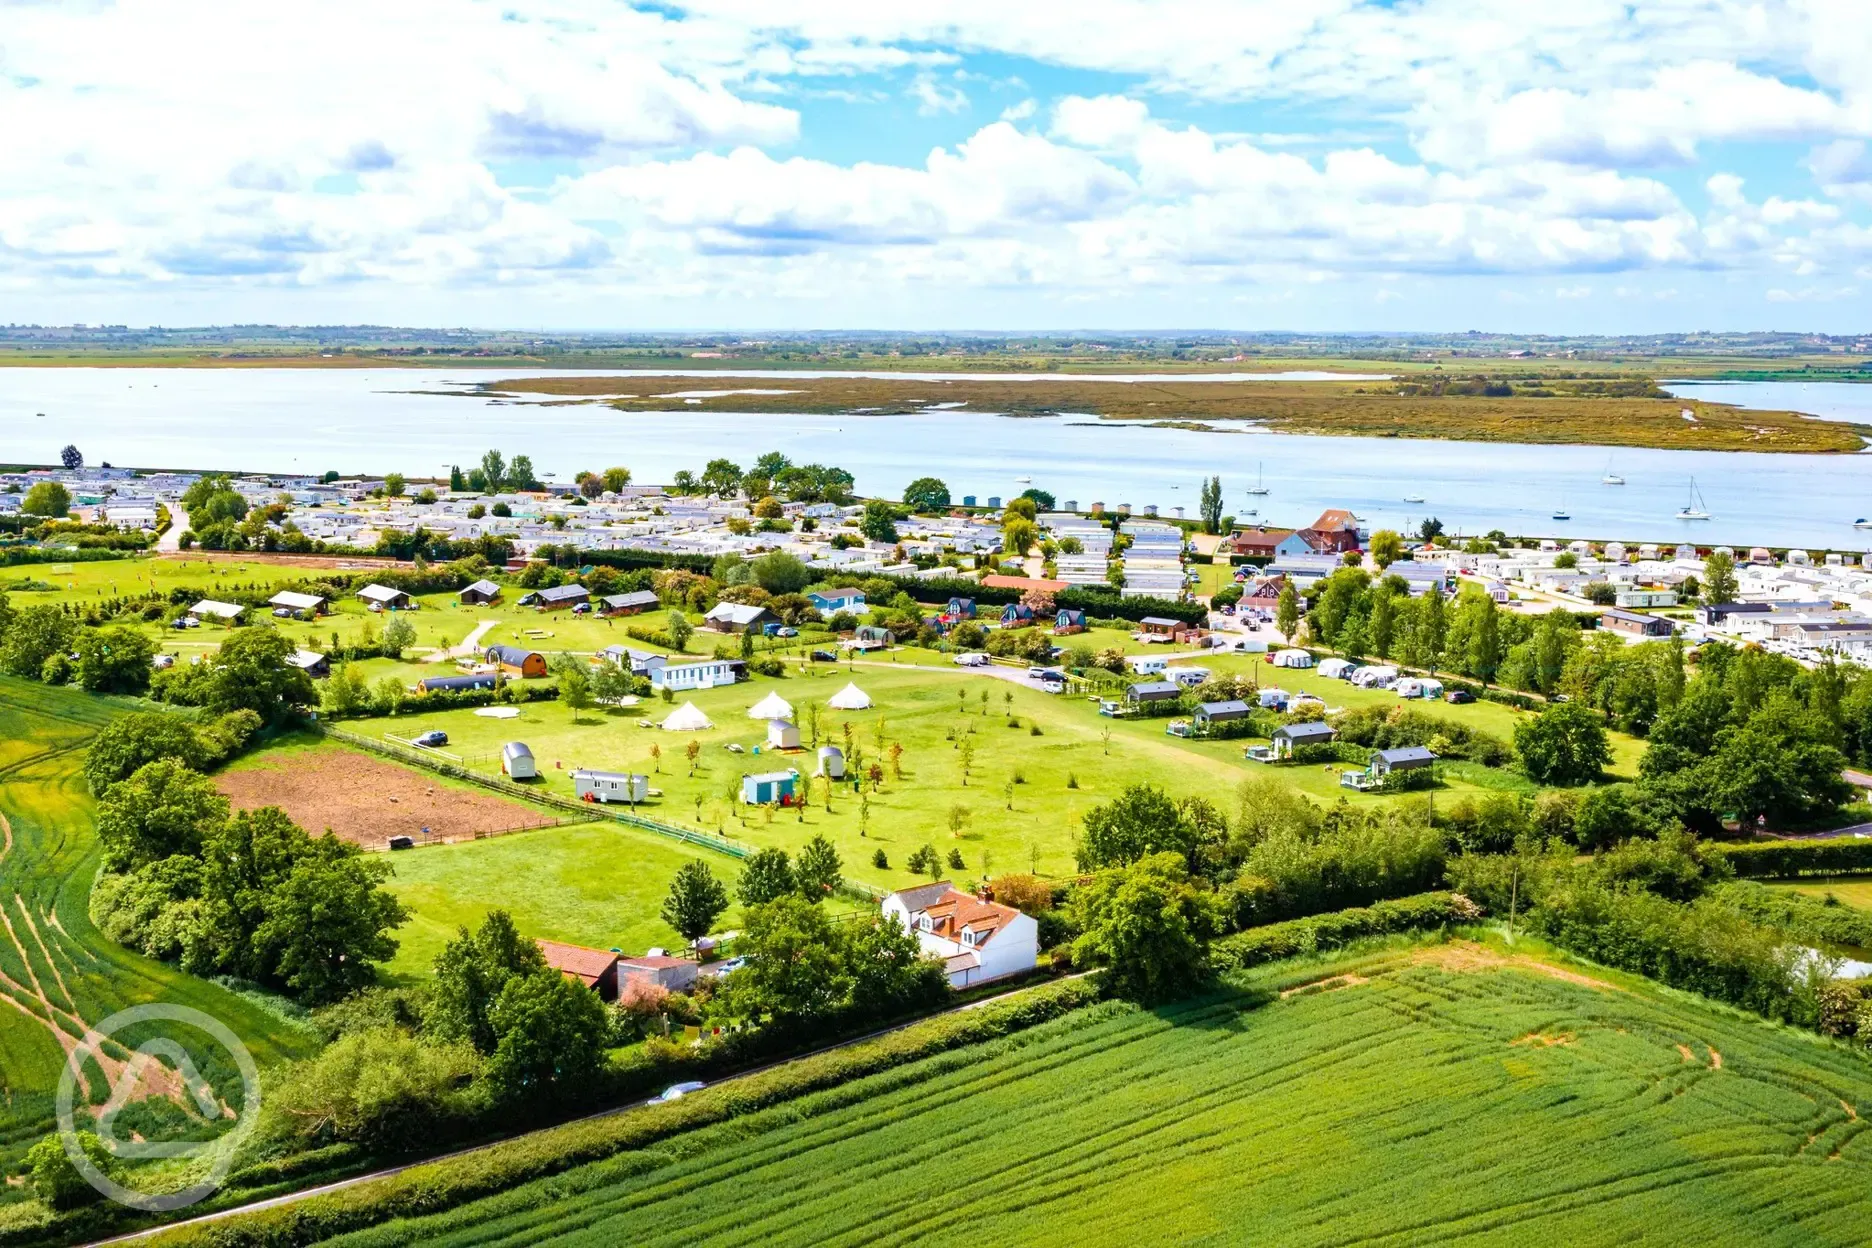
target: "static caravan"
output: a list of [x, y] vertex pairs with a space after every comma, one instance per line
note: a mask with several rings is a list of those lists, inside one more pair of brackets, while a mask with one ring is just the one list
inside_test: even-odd
[[798, 771], [789, 770], [743, 776], [741, 794], [744, 803], [756, 805], [766, 805], [770, 804], [791, 805], [797, 801], [797, 785], [800, 777]]
[[645, 775], [580, 769], [572, 773], [576, 796], [581, 800], [603, 803], [639, 803], [647, 800], [649, 793], [649, 778]]

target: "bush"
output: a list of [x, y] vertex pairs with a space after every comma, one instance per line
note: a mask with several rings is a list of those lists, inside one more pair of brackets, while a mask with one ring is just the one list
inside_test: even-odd
[[1844, 838], [1835, 840], [1793, 841], [1714, 845], [1729, 861], [1738, 877], [1753, 879], [1790, 879], [1813, 875], [1872, 873], [1872, 840]]
[[[25, 1160], [34, 1193], [44, 1203], [55, 1210], [67, 1210], [98, 1201], [103, 1197], [78, 1170], [66, 1154], [61, 1138], [55, 1134], [39, 1141], [27, 1153]], [[80, 1147], [98, 1171], [110, 1175], [115, 1160], [97, 1135], [87, 1130], [77, 1133]]]
[[483, 1062], [471, 1045], [417, 1037], [390, 1025], [343, 1035], [312, 1059], [286, 1067], [265, 1100], [269, 1134], [289, 1135], [314, 1146], [340, 1141], [359, 1143], [376, 1152], [399, 1153], [451, 1135], [479, 1104], [481, 1096], [469, 1086]]
[[1718, 886], [1708, 894], [1711, 900], [1756, 923], [1781, 929], [1802, 940], [1809, 942], [1872, 948], [1872, 914], [1840, 903], [1830, 896], [1822, 900], [1745, 881], [1738, 881]]
[[1483, 915], [1480, 907], [1459, 893], [1436, 892], [1380, 902], [1368, 907], [1344, 910], [1252, 929], [1214, 942], [1210, 952], [1211, 965], [1218, 971], [1239, 970], [1298, 955], [1334, 949], [1360, 938], [1436, 928], [1477, 921]]
[[1433, 888], [1444, 878], [1445, 852], [1441, 834], [1429, 826], [1373, 820], [1312, 840], [1291, 832], [1272, 835], [1250, 849], [1234, 882], [1223, 893], [1229, 927], [1239, 929], [1421, 893]]

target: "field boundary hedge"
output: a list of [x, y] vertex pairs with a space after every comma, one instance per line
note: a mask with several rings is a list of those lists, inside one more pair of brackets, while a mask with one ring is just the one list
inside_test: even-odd
[[743, 1117], [793, 1099], [963, 1047], [1007, 1037], [1095, 1003], [1101, 990], [1091, 979], [1073, 979], [1021, 991], [1004, 1000], [915, 1022], [888, 1034], [788, 1062], [697, 1092], [648, 1112], [626, 1110], [538, 1131], [449, 1159], [413, 1166], [399, 1173], [276, 1207], [155, 1234], [148, 1242], [159, 1245], [199, 1245], [217, 1248], [282, 1248], [311, 1243], [398, 1219], [430, 1215], [589, 1163], [650, 1146], [681, 1133]]
[[1872, 839], [1840, 838], [1838, 839], [1748, 843], [1722, 843], [1711, 846], [1721, 852], [1739, 877], [1755, 879], [1791, 879], [1809, 875], [1872, 874]]
[[1357, 939], [1476, 922], [1482, 915], [1481, 907], [1460, 893], [1432, 892], [1255, 928], [1217, 940], [1211, 947], [1210, 962], [1216, 971], [1241, 970], [1300, 955], [1337, 949]]

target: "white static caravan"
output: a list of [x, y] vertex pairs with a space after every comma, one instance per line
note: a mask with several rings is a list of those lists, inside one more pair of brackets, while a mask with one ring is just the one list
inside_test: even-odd
[[647, 775], [579, 769], [572, 773], [576, 796], [581, 800], [603, 803], [640, 803], [647, 800], [649, 793], [649, 779]]
[[536, 761], [529, 747], [522, 742], [508, 742], [501, 748], [501, 769], [510, 779], [519, 780], [536, 779], [538, 774]]

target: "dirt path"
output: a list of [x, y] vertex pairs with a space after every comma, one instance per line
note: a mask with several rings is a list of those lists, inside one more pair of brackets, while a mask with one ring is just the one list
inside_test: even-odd
[[501, 624], [500, 620], [482, 620], [472, 632], [458, 645], [442, 650], [435, 651], [420, 661], [427, 662], [439, 662], [466, 657], [473, 657], [481, 652], [481, 642], [488, 632]]

